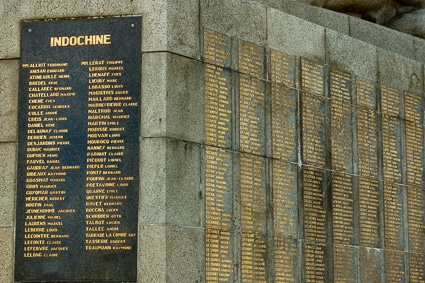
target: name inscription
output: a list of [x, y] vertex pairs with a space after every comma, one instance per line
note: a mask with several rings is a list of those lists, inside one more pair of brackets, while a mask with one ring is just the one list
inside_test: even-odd
[[[125, 18], [39, 22], [26, 22], [22, 24], [22, 39], [20, 85], [18, 187], [15, 280], [22, 281], [42, 282], [46, 281], [101, 280], [135, 281], [137, 256], [138, 159], [140, 108], [140, 17]], [[104, 273], [109, 265], [113, 271]], [[132, 42], [124, 47], [122, 42]]]

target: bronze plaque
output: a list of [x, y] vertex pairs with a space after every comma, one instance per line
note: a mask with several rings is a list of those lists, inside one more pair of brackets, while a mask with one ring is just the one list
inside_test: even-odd
[[111, 282], [136, 281], [138, 206], [141, 55], [141, 17], [117, 17], [116, 18], [38, 21], [22, 22], [19, 109], [19, 150], [16, 217], [15, 280], [21, 282]]

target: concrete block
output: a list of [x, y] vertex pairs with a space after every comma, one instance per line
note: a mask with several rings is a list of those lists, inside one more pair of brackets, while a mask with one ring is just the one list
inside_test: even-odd
[[366, 43], [343, 34], [331, 30], [327, 30], [326, 37], [326, 48], [328, 61], [331, 66], [338, 69], [353, 73], [357, 76], [368, 79], [373, 81], [377, 81], [377, 51], [375, 46]]
[[[205, 282], [205, 243], [204, 245], [205, 237], [204, 229], [199, 228], [187, 227], [167, 226], [167, 241], [166, 245], [167, 251], [167, 282]], [[154, 283], [158, 281], [150, 281]]]
[[[169, 24], [167, 29], [168, 35], [167, 50], [171, 52], [183, 55], [192, 58], [199, 59], [201, 52], [200, 45], [199, 22], [199, 0], [187, 0], [183, 1], [177, 0], [168, 0], [168, 4], [167, 8], [168, 14], [168, 20]], [[154, 0], [153, 5], [155, 8], [157, 1]]]
[[167, 223], [189, 226], [200, 227], [203, 214], [203, 200], [201, 188], [201, 150], [199, 145], [194, 143], [189, 143], [172, 139], [167, 139], [167, 151], [166, 162], [167, 182], [166, 195]]
[[135, 12], [142, 12], [143, 19], [142, 44], [142, 50], [146, 52], [167, 50], [171, 52], [193, 58], [199, 58], [200, 54], [199, 27], [199, 1], [195, 0], [180, 1], [176, 0], [140, 0], [131, 5], [136, 5]]
[[167, 105], [167, 117], [166, 126], [167, 136], [178, 139], [200, 143], [204, 143], [204, 76], [203, 65], [197, 61], [191, 60], [184, 57], [168, 54], [167, 57], [167, 91], [166, 95]]
[[167, 237], [166, 236], [166, 229], [165, 225], [142, 225], [139, 229], [139, 242], [138, 246], [139, 250], [138, 254], [139, 256], [138, 265], [138, 282], [143, 283], [149, 283], [153, 282], [162, 283], [168, 282], [166, 272], [167, 261], [166, 246]]
[[299, 3], [302, 1], [283, 0], [285, 1], [278, 1], [281, 2], [281, 11], [292, 15], [312, 22], [335, 31], [345, 34], [349, 35], [349, 18], [347, 15], [329, 10], [313, 6], [309, 4]]
[[383, 85], [395, 88], [402, 91], [409, 91], [415, 93], [421, 93], [423, 89], [423, 75], [422, 64], [416, 61], [412, 60], [382, 49], [378, 49], [378, 65], [380, 76], [380, 83]]
[[142, 52], [162, 51], [167, 50], [167, 30], [168, 26], [167, 17], [167, 0], [140, 0], [134, 1], [136, 8], [136, 12], [142, 11]]
[[148, 53], [142, 55], [142, 77], [141, 114], [141, 137], [158, 137], [165, 136], [166, 132], [166, 125], [167, 119], [166, 112], [167, 74], [167, 55], [164, 53]]
[[18, 116], [18, 110], [19, 66], [19, 60], [0, 60], [0, 96], [2, 100], [0, 111], [0, 142], [8, 142], [17, 140]]
[[217, 31], [226, 33], [260, 45], [264, 44], [267, 39], [267, 15], [265, 6], [257, 2], [245, 0], [219, 0], [213, 1], [205, 0], [201, 0], [201, 26], [209, 28]]
[[415, 57], [413, 41], [413, 36], [406, 34], [378, 25], [353, 17], [350, 17], [350, 35], [354, 38], [364, 41], [371, 44], [388, 50], [399, 54], [408, 58], [414, 59]]
[[141, 225], [139, 232], [139, 271], [138, 282], [148, 283], [155, 282], [159, 283], [186, 282], [204, 282], [205, 258], [204, 230], [200, 228], [159, 225]]
[[143, 54], [142, 62], [142, 86], [141, 133], [142, 137], [169, 137], [201, 143], [204, 141], [204, 116], [203, 65], [196, 61], [187, 58], [172, 54], [165, 53]]
[[173, 139], [155, 138], [144, 138], [141, 143], [141, 175], [140, 198], [140, 207], [139, 218], [141, 223], [146, 224], [159, 224], [170, 223], [178, 225], [201, 226], [202, 209], [203, 201], [200, 182], [201, 178], [201, 150], [199, 144], [189, 143]]
[[167, 187], [166, 178], [167, 180], [166, 147], [167, 141], [163, 138], [146, 138], [141, 140], [140, 149], [140, 188], [139, 211], [139, 223], [145, 224], [160, 223], [166, 223], [166, 193]]
[[274, 9], [269, 9], [268, 18], [268, 42], [270, 48], [285, 52], [291, 55], [296, 55], [318, 60], [323, 61], [325, 57], [325, 28], [284, 13]]
[[0, 227], [0, 248], [1, 246], [0, 253], [0, 282], [13, 282], [13, 259], [14, 243], [13, 245], [14, 229], [11, 227]]
[[16, 175], [16, 167], [17, 151], [15, 143], [0, 143], [0, 168], [3, 168], [0, 172], [0, 226], [5, 225], [12, 225], [14, 218], [15, 197]]

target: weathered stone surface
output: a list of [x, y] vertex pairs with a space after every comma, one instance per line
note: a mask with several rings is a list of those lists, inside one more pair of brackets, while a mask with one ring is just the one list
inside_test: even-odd
[[360, 0], [296, 0], [296, 2], [308, 3], [308, 4], [348, 14], [349, 15], [367, 20], [375, 23], [382, 24], [399, 31], [413, 35], [418, 37], [425, 38], [424, 19], [424, 12], [421, 8], [425, 7], [425, 0], [376, 0], [376, 1]]
[[373, 1], [363, 0], [312, 0], [309, 2], [313, 5], [337, 11], [346, 11], [348, 10], [352, 12], [362, 12], [377, 9], [388, 3], [388, 0], [377, 0]]
[[327, 9], [318, 9], [310, 5], [293, 1], [283, 1], [280, 10], [284, 11], [284, 12], [322, 26], [348, 35], [349, 33], [349, 16], [342, 13], [335, 12]]
[[425, 62], [425, 40], [420, 38], [415, 37], [414, 40], [414, 45], [415, 57], [414, 59], [420, 62]]
[[0, 143], [0, 168], [2, 168], [0, 171], [0, 226], [7, 226], [12, 225], [14, 219], [15, 195], [16, 174], [15, 167], [17, 155], [16, 144], [14, 143]]
[[201, 224], [201, 211], [203, 200], [200, 191], [200, 185], [201, 151], [199, 145], [194, 143], [189, 143], [178, 140], [163, 138], [144, 138], [141, 144], [141, 177], [140, 200], [140, 221], [144, 224], [158, 224], [171, 223], [177, 225], [183, 225], [199, 227]]
[[422, 65], [420, 63], [382, 49], [378, 49], [378, 63], [380, 75], [380, 80], [381, 84], [386, 86], [393, 87], [403, 91], [407, 91], [415, 93], [422, 93], [423, 88]]
[[167, 228], [167, 233], [166, 237], [167, 241], [166, 245], [167, 251], [167, 282], [204, 282], [205, 258], [205, 246], [204, 242], [205, 238], [204, 229], [195, 227], [177, 226], [169, 225]]
[[274, 9], [270, 9], [269, 14], [268, 28], [269, 44], [270, 48], [282, 51], [292, 55], [295, 54], [306, 57], [314, 58], [318, 60], [323, 60], [325, 52], [325, 28], [305, 21], [293, 16], [286, 14]]
[[141, 110], [141, 137], [161, 137], [165, 136], [167, 119], [166, 106], [166, 99], [167, 85], [166, 81], [167, 63], [167, 55], [164, 53], [148, 53], [142, 55], [142, 85]]
[[200, 8], [201, 10], [201, 25], [221, 32], [225, 32], [231, 35], [236, 35], [254, 43], [264, 43], [267, 37], [267, 17], [266, 6], [256, 2], [244, 0], [215, 0], [217, 1], [202, 0]]
[[393, 29], [416, 36], [421, 38], [425, 38], [425, 9], [421, 9], [415, 11], [411, 13], [407, 13], [403, 15], [399, 18], [397, 18], [390, 22], [387, 26]]
[[345, 71], [349, 71], [354, 73], [358, 76], [369, 79], [373, 81], [377, 81], [377, 51], [375, 47], [362, 41], [354, 39], [351, 37], [329, 30], [328, 29], [326, 36], [326, 49], [330, 65]]
[[153, 282], [204, 282], [205, 257], [204, 250], [204, 230], [199, 228], [169, 225], [141, 225], [139, 232], [140, 236], [139, 243], [140, 264], [138, 282], [148, 283]]
[[140, 167], [141, 176], [140, 181], [140, 195], [139, 222], [143, 224], [162, 224], [166, 222], [166, 183], [167, 176], [166, 171], [166, 139], [162, 138], [145, 138], [141, 140]]
[[204, 139], [204, 112], [197, 110], [203, 108], [204, 99], [203, 96], [203, 66], [197, 61], [173, 54], [165, 53], [149, 53], [143, 55], [142, 62], [142, 94], [141, 135], [144, 137], [164, 137], [166, 136], [183, 140], [202, 143]]
[[167, 265], [166, 234], [166, 225], [151, 225], [141, 225], [139, 229], [139, 259], [138, 278], [138, 282], [144, 283], [159, 282], [163, 283], [168, 282], [167, 279], [166, 269]]
[[167, 155], [166, 159], [167, 181], [166, 195], [167, 223], [178, 225], [182, 225], [194, 227], [201, 227], [201, 215], [200, 211], [202, 211], [203, 199], [200, 186], [201, 174], [201, 150], [199, 145], [194, 143], [189, 143], [172, 139], [167, 139]]
[[350, 18], [350, 32], [352, 37], [393, 52], [397, 53], [408, 58], [413, 58], [415, 57], [414, 53], [413, 40], [414, 37], [407, 34], [404, 34], [379, 25], [373, 25], [366, 21], [360, 19], [354, 18]]
[[1, 249], [0, 250], [0, 282], [14, 282], [13, 279], [13, 243], [14, 229], [11, 227], [0, 227], [0, 245]]
[[19, 62], [18, 60], [0, 60], [0, 96], [2, 100], [0, 111], [0, 142], [8, 142], [17, 140], [17, 128], [18, 114], [17, 112], [18, 106]]

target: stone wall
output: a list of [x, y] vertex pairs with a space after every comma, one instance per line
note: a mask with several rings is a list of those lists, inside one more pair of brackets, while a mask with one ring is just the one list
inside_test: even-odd
[[138, 282], [333, 282], [424, 282], [423, 177], [423, 64], [425, 60], [423, 40], [341, 14], [291, 1], [216, 0], [64, 1], [6, 1], [0, 3], [0, 95], [3, 99], [0, 115], [0, 234], [0, 282], [13, 282], [13, 266], [16, 166], [20, 20], [36, 19], [142, 15], [142, 75]]

